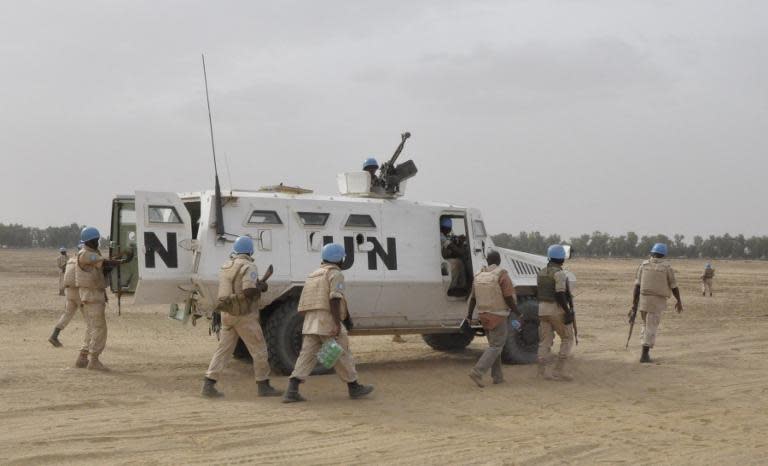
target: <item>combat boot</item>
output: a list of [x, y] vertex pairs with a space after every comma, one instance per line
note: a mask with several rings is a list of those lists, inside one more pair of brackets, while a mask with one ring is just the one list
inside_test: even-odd
[[77, 368], [86, 368], [88, 365], [88, 351], [86, 350], [84, 351], [80, 351], [80, 352], [76, 361], [75, 366]]
[[478, 387], [483, 388], [484, 384], [482, 380], [482, 376], [473, 369], [469, 372], [469, 377]]
[[358, 399], [363, 397], [373, 392], [374, 388], [372, 385], [364, 385], [360, 384], [356, 381], [348, 383], [348, 389], [350, 398], [354, 399]]
[[282, 401], [284, 403], [288, 403], [301, 402], [306, 401], [299, 392], [299, 385], [302, 381], [297, 378], [291, 377], [289, 380], [289, 384]]
[[640, 360], [641, 363], [651, 363], [652, 361], [649, 354], [650, 348], [651, 347], [643, 345], [642, 350], [642, 354]]
[[91, 370], [104, 371], [104, 372], [109, 371], [109, 368], [103, 365], [100, 361], [98, 355], [92, 355], [89, 362], [87, 366], [87, 369]]
[[572, 381], [573, 377], [565, 371], [566, 359], [558, 358], [558, 359], [551, 377], [552, 380], [561, 381]]
[[269, 380], [266, 380], [257, 382], [258, 390], [258, 397], [270, 397], [279, 396], [283, 394], [283, 392], [272, 387]]
[[539, 361], [537, 369], [537, 376], [542, 378], [546, 380], [553, 380], [552, 368], [549, 361], [545, 362]]
[[206, 377], [201, 391], [201, 395], [207, 398], [219, 398], [225, 396], [215, 388], [216, 380], [211, 379]]
[[52, 334], [49, 338], [48, 341], [55, 347], [61, 347], [62, 345], [58, 338], [59, 335], [61, 330], [57, 327], [55, 327]]

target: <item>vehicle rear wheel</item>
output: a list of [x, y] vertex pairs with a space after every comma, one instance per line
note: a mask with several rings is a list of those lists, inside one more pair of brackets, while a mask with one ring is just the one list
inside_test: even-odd
[[534, 298], [520, 298], [518, 301], [518, 310], [523, 315], [522, 326], [519, 331], [512, 328], [510, 319], [509, 333], [506, 344], [502, 352], [502, 361], [507, 364], [530, 364], [536, 362], [539, 342], [538, 333], [538, 301]]
[[439, 351], [460, 351], [467, 347], [471, 343], [474, 338], [474, 335], [467, 335], [463, 333], [442, 333], [440, 334], [423, 334], [422, 337], [425, 342], [432, 348]]
[[[297, 312], [298, 303], [294, 300], [288, 300], [283, 303], [272, 312], [265, 325], [265, 338], [267, 343], [269, 363], [275, 372], [284, 375], [291, 375], [301, 349], [302, 341], [302, 329], [304, 317]], [[321, 364], [313, 370], [313, 375], [329, 373], [334, 369], [326, 369]]]

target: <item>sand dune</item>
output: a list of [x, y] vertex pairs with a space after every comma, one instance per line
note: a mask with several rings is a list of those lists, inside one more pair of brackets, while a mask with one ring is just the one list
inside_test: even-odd
[[[687, 311], [681, 315], [666, 313], [655, 354], [657, 364], [639, 366], [637, 338], [630, 352], [624, 350], [627, 327], [623, 320], [629, 303], [636, 260], [575, 260], [569, 265], [579, 278], [576, 299], [581, 337], [574, 361], [575, 383], [553, 383], [536, 379], [534, 366], [505, 366], [507, 384], [477, 389], [465, 375], [486, 343], [477, 339], [465, 353], [448, 354], [431, 351], [418, 336], [407, 336], [404, 345], [391, 342], [389, 337], [356, 337], [352, 339], [362, 381], [377, 385], [372, 399], [348, 401], [345, 387], [334, 375], [311, 378], [301, 389], [310, 402], [293, 406], [256, 398], [250, 366], [233, 360], [219, 385], [227, 398], [214, 402], [199, 397], [202, 375], [217, 344], [204, 325], [188, 328], [166, 318], [166, 308], [124, 305], [122, 317], [109, 310], [109, 343], [102, 360], [114, 370], [106, 375], [72, 368], [84, 327], [79, 315], [61, 336], [65, 348], [52, 348], [46, 340], [64, 304], [56, 291], [55, 251], [0, 251], [0, 464], [103, 464], [107, 463], [162, 464], [252, 463], [573, 464], [760, 464], [768, 453], [768, 302], [768, 263], [717, 262], [716, 297], [703, 299], [697, 286], [702, 261], [675, 261]], [[286, 377], [275, 377], [273, 385], [284, 389]]]

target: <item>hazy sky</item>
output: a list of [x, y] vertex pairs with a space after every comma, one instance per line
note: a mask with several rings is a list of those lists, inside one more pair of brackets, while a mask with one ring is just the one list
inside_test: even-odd
[[597, 230], [699, 234], [722, 233], [768, 234], [766, 163], [768, 135], [768, 1], [576, 1], [170, 1], [21, 1], [0, 3], [0, 221], [42, 226], [75, 222], [106, 227], [112, 195], [140, 190], [187, 191], [212, 187], [212, 166], [199, 53], [206, 52], [222, 183], [229, 188], [225, 157], [229, 162], [232, 186], [247, 189], [283, 181], [334, 194], [336, 172], [358, 168], [365, 156], [389, 157], [405, 129], [413, 133], [402, 159], [414, 158], [421, 172], [409, 185], [408, 198], [445, 201], [482, 208], [490, 232], [532, 230], [569, 235]]

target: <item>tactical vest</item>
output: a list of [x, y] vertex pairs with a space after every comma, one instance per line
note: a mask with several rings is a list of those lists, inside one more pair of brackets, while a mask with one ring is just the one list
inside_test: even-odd
[[227, 261], [221, 268], [219, 274], [219, 278], [218, 301], [216, 310], [220, 312], [226, 312], [235, 316], [248, 314], [253, 310], [254, 304], [244, 296], [242, 283], [244, 276], [248, 271], [252, 261], [248, 259], [240, 257], [236, 257]]
[[105, 289], [106, 285], [102, 269], [96, 267], [92, 265], [83, 266], [81, 259], [84, 255], [89, 254], [87, 255], [95, 254], [100, 256], [100, 253], [85, 246], [77, 255], [77, 263], [75, 269], [75, 284], [77, 288]]
[[641, 294], [656, 296], [667, 298], [671, 297], [671, 290], [668, 283], [668, 274], [669, 264], [661, 262], [644, 261], [641, 266], [641, 279], [640, 284]]
[[310, 274], [305, 283], [300, 299], [298, 307], [298, 312], [316, 311], [318, 310], [330, 312], [330, 273], [334, 270], [340, 270], [336, 266], [323, 266]]
[[542, 302], [555, 302], [556, 286], [555, 274], [563, 269], [561, 267], [548, 264], [547, 266], [539, 271], [537, 275], [537, 293], [538, 301]]
[[484, 269], [474, 277], [474, 289], [477, 306], [479, 312], [501, 311], [509, 309], [506, 303], [499, 283], [499, 279], [504, 272], [503, 268], [497, 266], [490, 270]]
[[705, 269], [704, 273], [704, 277], [705, 279], [709, 279], [714, 278], [715, 273], [714, 270], [715, 269], [708, 268], [710, 269]]
[[74, 256], [67, 261], [65, 268], [64, 276], [63, 280], [63, 284], [65, 288], [76, 288], [76, 277], [75, 277], [77, 265], [77, 256]]

